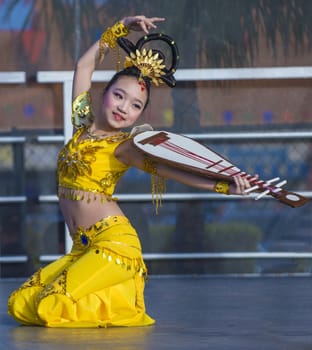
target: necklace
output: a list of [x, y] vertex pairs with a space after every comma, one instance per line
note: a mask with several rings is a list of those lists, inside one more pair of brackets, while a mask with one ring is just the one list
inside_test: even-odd
[[91, 139], [102, 139], [108, 136], [110, 136], [106, 133], [100, 134], [96, 134], [90, 130], [91, 127], [89, 126], [86, 131], [87, 135], [88, 138]]
[[88, 139], [93, 140], [99, 140], [106, 139], [108, 143], [109, 142], [116, 142], [125, 139], [128, 135], [128, 133], [122, 132], [120, 131], [116, 133], [112, 134], [106, 133], [100, 134], [96, 134], [90, 130], [90, 126], [86, 129], [87, 137]]

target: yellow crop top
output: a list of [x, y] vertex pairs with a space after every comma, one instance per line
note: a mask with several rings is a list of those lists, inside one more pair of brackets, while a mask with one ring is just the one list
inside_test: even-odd
[[116, 135], [100, 139], [88, 139], [78, 140], [87, 127], [82, 127], [75, 133], [73, 137], [64, 147], [59, 154], [57, 163], [58, 177], [58, 197], [76, 200], [81, 200], [85, 199], [89, 201], [98, 197], [103, 201], [113, 199], [112, 197], [116, 184], [123, 174], [127, 171], [129, 167], [118, 160], [114, 155], [115, 148], [128, 138], [130, 133], [122, 132]]
[[[116, 185], [118, 181], [130, 167], [120, 162], [114, 155], [115, 149], [124, 141], [132, 137], [137, 133], [152, 129], [150, 125], [146, 124], [132, 128], [131, 133], [121, 132], [116, 135], [104, 138], [96, 139], [80, 139], [83, 134], [94, 119], [93, 113], [91, 107], [91, 98], [90, 93], [86, 91], [77, 96], [73, 102], [72, 107], [72, 114], [71, 118], [73, 126], [78, 130], [73, 137], [63, 148], [59, 154], [57, 163], [58, 181], [58, 197], [75, 200], [96, 200], [98, 196], [103, 203], [106, 200], [116, 200], [112, 196]], [[165, 189], [165, 179], [157, 176], [156, 168], [158, 164], [154, 161], [145, 158], [144, 165], [144, 170], [152, 175], [152, 197], [154, 203], [154, 194], [156, 202], [156, 213], [161, 203], [161, 196]]]

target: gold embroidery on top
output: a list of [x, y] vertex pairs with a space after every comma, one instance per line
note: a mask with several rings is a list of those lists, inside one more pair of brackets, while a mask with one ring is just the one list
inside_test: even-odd
[[100, 186], [104, 189], [108, 188], [117, 183], [118, 181], [124, 173], [125, 172], [108, 172], [100, 181]]
[[71, 180], [76, 180], [77, 176], [90, 175], [92, 173], [90, 164], [96, 160], [95, 153], [102, 147], [98, 146], [92, 146], [90, 145], [80, 150], [76, 150], [75, 152], [70, 151], [66, 146], [61, 152], [58, 159], [58, 165], [57, 163], [59, 173], [61, 177], [69, 177], [73, 179]]

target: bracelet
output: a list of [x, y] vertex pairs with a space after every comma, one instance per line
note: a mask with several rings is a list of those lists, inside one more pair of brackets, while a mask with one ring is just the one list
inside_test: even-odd
[[144, 158], [143, 165], [143, 170], [148, 173], [155, 175], [157, 174], [157, 162], [154, 161], [149, 158]]
[[228, 196], [229, 192], [229, 184], [228, 182], [220, 181], [216, 181], [215, 188], [214, 186], [214, 191], [217, 193], [227, 194]]
[[99, 61], [102, 62], [104, 58], [105, 52], [105, 45], [107, 45], [111, 49], [115, 48], [117, 44], [117, 39], [120, 37], [127, 36], [129, 33], [129, 31], [125, 25], [120, 22], [116, 22], [112, 27], [107, 28], [105, 32], [102, 33], [99, 43], [99, 51], [100, 49], [99, 57]]

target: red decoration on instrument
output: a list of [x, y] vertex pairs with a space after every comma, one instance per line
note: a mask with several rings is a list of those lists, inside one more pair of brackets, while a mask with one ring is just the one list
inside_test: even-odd
[[143, 145], [148, 144], [155, 146], [159, 145], [163, 143], [164, 143], [170, 139], [167, 135], [168, 134], [164, 132], [160, 132], [156, 134], [141, 141], [139, 142]]
[[180, 135], [163, 131], [147, 131], [136, 135], [133, 139], [134, 145], [148, 156], [154, 158], [159, 162], [163, 162], [175, 167], [199, 174], [215, 180], [224, 180], [230, 182], [234, 182], [233, 176], [238, 175], [247, 178], [252, 187], [244, 192], [249, 193], [255, 191], [260, 193], [256, 198], [256, 200], [261, 198], [265, 195], [270, 195], [283, 203], [293, 207], [300, 207], [306, 203], [308, 199], [299, 194], [280, 188], [288, 181], [284, 180], [274, 185], [272, 185], [280, 179], [278, 177], [267, 181], [257, 179], [257, 178], [242, 171], [228, 160], [207, 147], [190, 138]]

